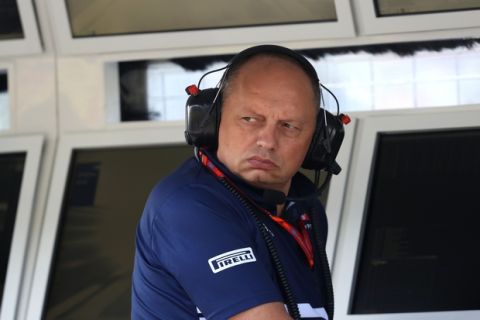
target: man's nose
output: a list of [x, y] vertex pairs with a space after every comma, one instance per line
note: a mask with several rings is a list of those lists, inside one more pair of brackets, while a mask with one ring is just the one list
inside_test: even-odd
[[278, 139], [278, 132], [277, 127], [273, 124], [265, 124], [258, 132], [257, 141], [257, 145], [263, 148], [270, 149], [274, 149], [277, 147]]

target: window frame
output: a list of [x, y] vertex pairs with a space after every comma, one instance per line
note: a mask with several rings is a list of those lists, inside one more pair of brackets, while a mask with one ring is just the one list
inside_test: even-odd
[[479, 21], [480, 13], [480, 9], [432, 13], [420, 13], [397, 16], [389, 16], [377, 17], [375, 7], [374, 0], [352, 0], [352, 6], [354, 7], [357, 24], [361, 35], [375, 35], [396, 33], [428, 31], [456, 29], [463, 28], [478, 28], [480, 25]]
[[32, 0], [16, 0], [24, 35], [24, 38], [18, 39], [0, 40], [0, 57], [5, 56], [11, 56], [31, 54], [42, 53], [42, 47], [37, 23]]
[[405, 132], [417, 130], [480, 127], [480, 111], [474, 107], [472, 108], [453, 108], [400, 111], [380, 114], [375, 112], [365, 114], [358, 119], [350, 170], [342, 212], [342, 218], [335, 256], [335, 267], [333, 271], [333, 282], [336, 294], [336, 318], [340, 320], [391, 320], [395, 319], [422, 320], [432, 320], [442, 318], [459, 318], [467, 320], [479, 319], [480, 310], [468, 311], [425, 312], [405, 313], [365, 314], [349, 314], [353, 297], [353, 292], [360, 253], [369, 190], [377, 133], [384, 132]]
[[0, 320], [12, 320], [16, 319], [17, 306], [20, 293], [20, 288], [23, 276], [27, 244], [30, 237], [30, 227], [39, 171], [41, 160], [44, 137], [40, 135], [33, 135], [29, 136], [18, 136], [0, 137], [0, 153], [6, 153], [25, 152], [26, 156], [20, 191], [19, 198], [8, 263], [5, 281], [4, 292], [2, 302], [0, 310]]
[[338, 234], [340, 230], [340, 225], [342, 217], [342, 209], [351, 163], [350, 161], [353, 148], [354, 139], [357, 121], [355, 118], [351, 117], [351, 122], [344, 126], [345, 134], [341, 147], [336, 157], [336, 161], [342, 169], [338, 175], [332, 176], [328, 189], [327, 198], [325, 209], [328, 219], [328, 234], [326, 246], [326, 252], [329, 259], [330, 269], [333, 270], [335, 266], [335, 252], [337, 245]]
[[334, 0], [337, 12], [337, 22], [324, 22], [289, 24], [282, 25], [226, 28], [202, 30], [142, 33], [138, 34], [75, 38], [72, 34], [65, 0], [49, 0], [49, 10], [52, 16], [53, 27], [58, 45], [59, 53], [64, 54], [76, 54], [155, 50], [183, 49], [204, 47], [237, 45], [241, 44], [252, 45], [265, 42], [274, 43], [289, 41], [304, 41], [348, 37], [355, 36], [350, 0]]
[[58, 229], [61, 215], [64, 195], [66, 191], [70, 166], [75, 151], [85, 149], [145, 146], [166, 145], [184, 143], [183, 125], [168, 123], [153, 127], [140, 129], [120, 130], [67, 134], [60, 137], [54, 164], [55, 164], [50, 185], [45, 214], [37, 254], [37, 260], [35, 264], [31, 289], [29, 296], [29, 302], [26, 313], [26, 319], [42, 319], [52, 265], [56, 245]]
[[9, 104], [8, 106], [9, 118], [8, 128], [2, 129], [0, 127], [0, 132], [7, 132], [12, 131], [13, 123], [14, 116], [13, 115], [15, 101], [14, 86], [15, 86], [14, 71], [13, 73], [14, 68], [12, 63], [6, 63], [0, 62], [0, 70], [5, 71], [5, 72], [7, 76], [7, 92]]

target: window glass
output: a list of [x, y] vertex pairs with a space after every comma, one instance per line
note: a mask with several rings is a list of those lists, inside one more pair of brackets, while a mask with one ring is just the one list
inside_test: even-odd
[[4, 71], [0, 70], [0, 130], [8, 129], [10, 125], [10, 110], [9, 103], [7, 73]]
[[[370, 56], [363, 54], [344, 54], [346, 55], [332, 56], [328, 59], [328, 71], [325, 75], [319, 72], [319, 77], [325, 82], [327, 78], [329, 82], [340, 83], [345, 83], [349, 85], [353, 85], [364, 84], [370, 81], [371, 67]], [[315, 61], [310, 61], [316, 66], [317, 62]]]
[[[326, 55], [321, 63], [313, 60], [321, 80], [339, 97], [341, 111], [359, 111], [378, 110], [398, 108], [417, 108], [476, 104], [480, 103], [480, 96], [475, 91], [475, 86], [480, 80], [480, 46], [476, 45], [471, 48], [446, 49], [439, 51], [420, 51], [410, 56], [401, 57], [392, 53], [376, 54], [369, 54], [359, 53], [356, 61], [352, 64], [352, 54]], [[360, 59], [371, 67], [360, 69], [354, 66], [362, 65]], [[327, 70], [324, 65], [336, 65]], [[333, 102], [329, 101], [326, 106], [333, 106]]]
[[0, 155], [0, 302], [1, 304], [6, 275], [8, 261], [15, 222], [17, 208], [20, 195], [20, 191], [26, 157], [26, 153], [6, 153]]
[[449, 105], [454, 105], [458, 104], [459, 100], [457, 86], [457, 81], [431, 81], [429, 82], [418, 82], [416, 86], [416, 93], [417, 91], [416, 102], [420, 105], [428, 107], [435, 107]]
[[275, 1], [263, 0], [245, 0], [241, 1], [227, 0], [205, 0], [201, 1], [187, 0], [175, 1], [173, 6], [171, 1], [161, 0], [138, 0], [134, 1], [120, 0], [66, 0], [66, 4], [72, 32], [74, 37], [85, 37], [154, 32], [204, 29], [234, 27], [329, 21], [336, 21], [336, 14], [334, 0], [279, 0]]
[[377, 12], [377, 16], [383, 16], [400, 15], [422, 13], [428, 13], [463, 10], [480, 9], [480, 4], [478, 0], [430, 0], [416, 1], [394, 0], [375, 0], [375, 3]]
[[412, 82], [414, 78], [414, 72], [413, 59], [400, 59], [396, 56], [386, 55], [383, 57], [373, 57], [372, 60], [373, 73], [373, 77], [376, 81], [394, 84], [400, 84]]
[[478, 199], [478, 182], [480, 178], [480, 128], [434, 131], [423, 131], [396, 133], [379, 133], [377, 139], [364, 221], [365, 225], [360, 245], [350, 313], [355, 314], [366, 314], [471, 310], [480, 310], [480, 302], [478, 298], [480, 259], [477, 253], [480, 235], [478, 231], [480, 206]]
[[22, 27], [18, 8], [16, 0], [2, 0], [0, 3], [0, 40], [6, 40], [23, 38], [24, 36]]
[[[451, 49], [433, 52], [421, 51], [413, 55], [401, 57], [392, 53], [372, 54], [368, 53], [327, 55], [316, 60], [309, 59], [316, 69], [322, 82], [337, 96], [342, 111], [362, 111], [404, 108], [416, 108], [476, 104], [480, 104], [480, 96], [478, 90], [480, 79], [480, 45], [469, 48]], [[170, 61], [123, 62], [119, 64], [122, 102], [122, 121], [139, 120], [183, 120], [185, 115], [185, 104], [187, 97], [184, 88], [191, 84], [196, 84], [204, 73], [226, 65], [226, 57], [218, 57], [218, 62], [206, 66], [198, 64], [195, 71], [185, 69]], [[215, 87], [220, 79], [223, 71], [210, 74], [202, 82], [202, 88]], [[325, 107], [332, 112], [336, 111], [335, 100], [328, 94], [324, 94]]]
[[[364, 84], [336, 85], [328, 86], [330, 90], [334, 93], [337, 98], [339, 102], [341, 111], [345, 111], [347, 110], [346, 106], [348, 106], [348, 111], [358, 111], [367, 110], [371, 109], [373, 103], [372, 98], [371, 86], [367, 83], [368, 84]], [[333, 112], [334, 110], [336, 113], [335, 106], [335, 101], [330, 95], [326, 95], [325, 103], [329, 110]]]
[[478, 103], [479, 90], [480, 86], [480, 79], [476, 79], [470, 80], [466, 79], [468, 80], [461, 80], [459, 83], [459, 89], [460, 103], [468, 105], [469, 104], [474, 104]]
[[[185, 91], [186, 87], [193, 84], [197, 84], [201, 76], [208, 71], [223, 67], [226, 64], [221, 62], [207, 65], [204, 70], [196, 71], [186, 70], [175, 63], [163, 61], [141, 61], [137, 62], [127, 62], [119, 64], [121, 96], [120, 102], [121, 106], [121, 121], [153, 120], [184, 120], [185, 116], [185, 104], [188, 97]], [[203, 88], [215, 87], [221, 78], [222, 72], [216, 72], [203, 79], [201, 86]]]
[[434, 56], [427, 54], [419, 54], [415, 59], [415, 67], [416, 79], [419, 81], [435, 81], [448, 79], [456, 74], [456, 60], [454, 55], [448, 54], [441, 56]]
[[108, 148], [74, 151], [64, 199], [64, 203], [59, 222], [56, 247], [53, 255], [51, 275], [45, 302], [44, 319], [130, 319], [130, 298], [136, 227], [149, 193], [155, 184], [187, 158], [193, 155], [192, 146], [133, 147]]
[[480, 54], [469, 54], [468, 52], [464, 52], [457, 61], [459, 72], [463, 77], [479, 77], [480, 75]]
[[379, 85], [375, 86], [375, 90], [373, 94], [375, 100], [373, 101], [374, 109], [390, 109], [409, 108], [413, 108], [415, 104], [415, 88], [413, 84], [406, 83], [408, 84], [395, 84]]

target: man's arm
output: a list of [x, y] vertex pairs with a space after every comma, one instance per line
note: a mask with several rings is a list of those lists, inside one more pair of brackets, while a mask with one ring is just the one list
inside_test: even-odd
[[273, 302], [271, 303], [267, 303], [251, 308], [236, 315], [230, 318], [230, 320], [260, 320], [258, 319], [265, 320], [290, 320], [292, 319], [288, 314], [283, 303], [277, 302]]

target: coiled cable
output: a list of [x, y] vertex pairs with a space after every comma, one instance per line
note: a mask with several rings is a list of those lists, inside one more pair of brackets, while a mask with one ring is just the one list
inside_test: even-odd
[[222, 183], [247, 209], [254, 219], [261, 233], [264, 240], [277, 276], [289, 315], [295, 320], [300, 320], [301, 316], [297, 304], [290, 286], [278, 253], [274, 244], [271, 236], [260, 219], [257, 213], [257, 209], [239, 193], [235, 187], [231, 185], [226, 179], [219, 179]]
[[313, 242], [316, 247], [318, 255], [318, 262], [317, 266], [320, 270], [317, 271], [318, 276], [322, 277], [325, 288], [326, 293], [325, 304], [325, 308], [330, 320], [333, 320], [334, 314], [334, 296], [333, 287], [329, 264], [327, 255], [323, 244], [320, 237], [320, 223], [318, 215], [313, 209], [311, 216], [313, 228]]

